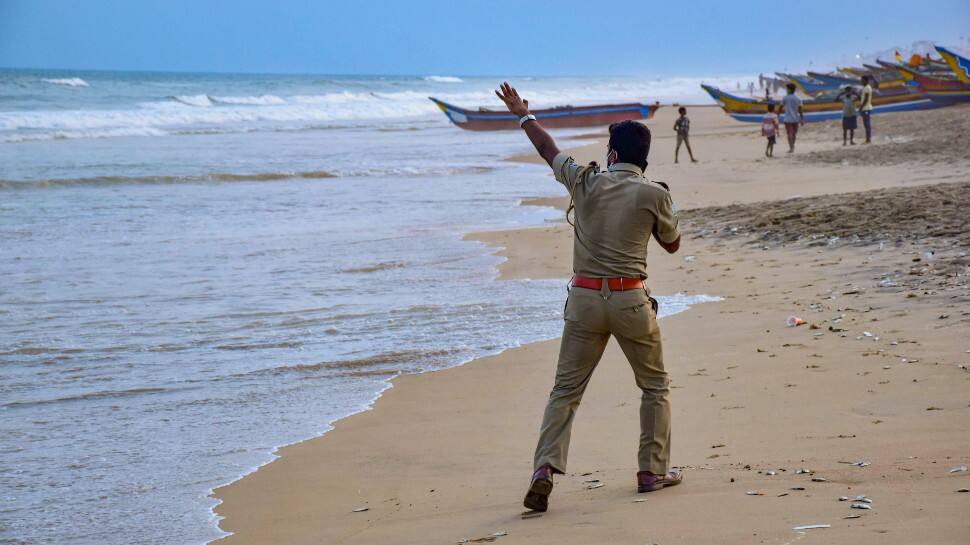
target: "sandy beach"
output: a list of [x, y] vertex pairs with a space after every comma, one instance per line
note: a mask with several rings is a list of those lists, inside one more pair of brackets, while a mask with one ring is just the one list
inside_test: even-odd
[[[527, 486], [542, 409], [552, 383], [558, 347], [556, 340], [528, 345], [444, 371], [398, 377], [371, 410], [339, 421], [327, 435], [280, 449], [278, 460], [215, 492], [225, 544], [443, 544], [490, 541], [513, 544], [596, 543], [645, 544], [966, 543], [970, 535], [970, 471], [958, 468], [970, 465], [970, 219], [970, 161], [965, 143], [970, 107], [874, 116], [874, 145], [842, 148], [840, 130], [831, 122], [804, 127], [796, 154], [788, 156], [780, 143], [774, 159], [766, 159], [758, 125], [735, 122], [714, 107], [690, 108], [692, 145], [700, 163], [673, 164], [675, 108], [666, 107], [649, 123], [654, 135], [647, 177], [670, 184], [685, 234], [679, 254], [667, 255], [651, 243], [648, 284], [655, 294], [710, 294], [724, 298], [661, 320], [666, 364], [673, 381], [673, 464], [686, 470], [683, 486], [638, 496], [635, 488], [638, 391], [623, 355], [612, 341], [588, 389], [575, 424], [568, 474], [558, 477], [548, 513], [523, 519], [522, 497]], [[507, 259], [499, 268], [500, 278], [567, 278], [571, 272], [571, 228], [561, 220], [539, 228], [471, 234]], [[604, 160], [606, 135], [601, 131], [565, 143], [579, 161]], [[565, 197], [524, 203], [565, 207]], [[792, 528], [815, 523], [832, 527], [797, 532]], [[785, 327], [791, 315], [805, 319], [805, 326]], [[531, 153], [511, 159], [538, 162]], [[536, 184], [555, 184], [550, 174]]]

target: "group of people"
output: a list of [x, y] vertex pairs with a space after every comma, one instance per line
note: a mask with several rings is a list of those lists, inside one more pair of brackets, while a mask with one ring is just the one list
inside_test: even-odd
[[[790, 153], [794, 152], [798, 129], [804, 122], [804, 109], [802, 99], [796, 95], [796, 85], [790, 82], [787, 86], [787, 95], [781, 100], [781, 118], [775, 113], [776, 105], [772, 103], [767, 104], [767, 112], [762, 119], [762, 135], [768, 138], [765, 153], [766, 157], [773, 157], [773, 150], [780, 127], [779, 121], [784, 124]], [[861, 94], [851, 86], [847, 86], [837, 95], [835, 100], [842, 103], [843, 109], [842, 113], [843, 145], [855, 145], [854, 133], [857, 128], [857, 116], [861, 115], [866, 135], [865, 144], [871, 143], [871, 120], [873, 92], [869, 76], [863, 76]]]
[[[768, 138], [764, 156], [773, 157], [774, 148], [781, 124], [784, 124], [790, 153], [794, 152], [799, 127], [805, 123], [803, 100], [796, 94], [796, 85], [788, 82], [786, 96], [781, 100], [780, 109], [773, 103], [766, 104], [767, 112], [762, 119], [762, 135]], [[854, 134], [858, 126], [857, 117], [862, 116], [865, 133], [864, 145], [872, 142], [871, 115], [873, 107], [873, 91], [869, 75], [861, 78], [862, 88], [860, 92], [850, 85], [845, 86], [834, 99], [842, 104], [843, 145], [855, 145]], [[676, 134], [675, 163], [679, 163], [679, 153], [681, 146], [685, 145], [692, 162], [696, 162], [689, 141], [690, 122], [687, 116], [685, 107], [679, 107], [679, 116], [672, 127]]]

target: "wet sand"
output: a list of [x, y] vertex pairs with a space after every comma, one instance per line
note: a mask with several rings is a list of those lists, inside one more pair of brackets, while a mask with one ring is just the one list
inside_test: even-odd
[[[757, 127], [734, 122], [712, 108], [692, 110], [693, 144], [700, 163], [673, 165], [672, 114], [663, 110], [651, 123], [655, 136], [648, 176], [669, 182], [681, 213], [685, 236], [680, 253], [669, 257], [651, 243], [649, 284], [655, 293], [706, 293], [725, 297], [662, 320], [667, 368], [673, 380], [673, 463], [686, 469], [684, 485], [645, 495], [635, 494], [638, 392], [623, 356], [612, 341], [589, 387], [575, 425], [568, 474], [558, 478], [548, 514], [522, 519], [521, 499], [527, 485], [542, 407], [553, 380], [558, 341], [532, 344], [446, 371], [398, 378], [371, 411], [342, 420], [326, 436], [281, 449], [281, 459], [216, 492], [228, 543], [452, 543], [481, 539], [512, 543], [864, 543], [965, 543], [970, 533], [968, 518], [970, 473], [950, 470], [970, 464], [970, 296], [966, 233], [970, 164], [962, 158], [928, 164], [915, 158], [901, 165], [871, 166], [868, 160], [829, 162], [824, 154], [842, 153], [827, 126], [807, 126], [797, 154], [766, 160]], [[538, 229], [472, 234], [510, 259], [499, 267], [502, 278], [563, 278], [571, 273], [571, 231], [557, 222]], [[874, 121], [888, 136], [862, 151], [878, 155], [897, 138], [913, 138], [903, 121], [880, 115]], [[578, 160], [602, 159], [605, 138], [573, 150]], [[869, 497], [871, 510], [854, 509], [839, 497]], [[784, 324], [791, 314], [808, 323], [791, 329]], [[792, 527], [822, 523], [832, 527], [798, 532]], [[950, 111], [969, 123], [970, 108]], [[606, 486], [587, 490], [594, 478]]]

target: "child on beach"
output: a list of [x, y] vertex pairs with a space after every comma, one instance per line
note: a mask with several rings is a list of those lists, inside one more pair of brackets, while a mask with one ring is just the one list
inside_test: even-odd
[[837, 95], [836, 100], [842, 103], [843, 107], [842, 125], [843, 131], [843, 146], [847, 145], [847, 138], [850, 145], [855, 145], [854, 140], [854, 132], [857, 127], [857, 115], [855, 101], [861, 99], [851, 86], [847, 86]]
[[779, 129], [779, 122], [777, 114], [774, 113], [775, 108], [775, 104], [767, 104], [767, 112], [762, 120], [762, 133], [767, 139], [767, 144], [765, 152], [765, 157], [773, 157], [773, 148], [776, 141], [776, 136]]
[[696, 163], [697, 161], [693, 156], [691, 147], [689, 141], [689, 136], [690, 122], [686, 115], [686, 108], [681, 106], [678, 110], [679, 114], [679, 118], [675, 122], [673, 129], [676, 133], [675, 163], [678, 163], [679, 150], [682, 144], [685, 144], [692, 162]]

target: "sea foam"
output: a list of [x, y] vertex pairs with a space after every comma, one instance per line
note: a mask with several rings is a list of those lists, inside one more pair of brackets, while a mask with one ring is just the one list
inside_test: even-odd
[[88, 87], [89, 85], [86, 81], [80, 78], [76, 77], [69, 78], [58, 78], [42, 79], [44, 82], [56, 85], [66, 86], [73, 87]]
[[434, 82], [439, 83], [461, 83], [465, 81], [459, 77], [451, 76], [443, 76], [432, 75], [422, 78], [426, 81]]

